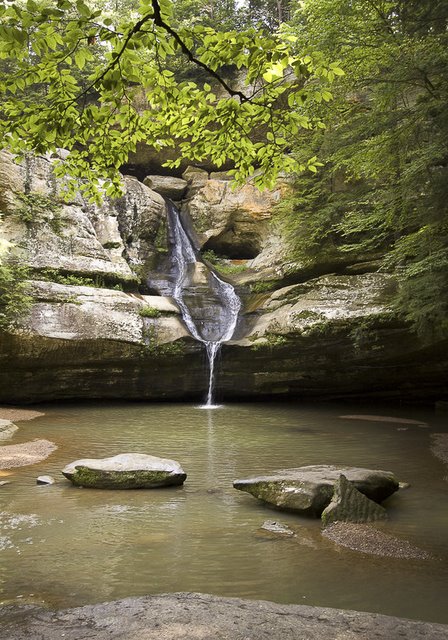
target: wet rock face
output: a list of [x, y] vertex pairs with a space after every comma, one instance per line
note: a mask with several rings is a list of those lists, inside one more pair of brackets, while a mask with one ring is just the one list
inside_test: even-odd
[[269, 476], [237, 480], [233, 484], [234, 488], [250, 493], [255, 497], [273, 506], [306, 515], [320, 516], [322, 512], [329, 504], [334, 493], [335, 485], [342, 474], [360, 492], [375, 502], [381, 502], [398, 490], [398, 482], [392, 472], [359, 468], [325, 465], [313, 465], [294, 469], [288, 469]]
[[387, 310], [391, 292], [396, 286], [394, 278], [390, 275], [373, 273], [361, 275], [337, 275], [333, 274], [312, 279], [304, 283], [281, 288], [265, 296], [254, 315], [255, 320], [246, 338], [255, 345], [271, 335], [284, 336], [325, 332], [325, 324], [334, 325], [338, 323], [354, 321], [353, 327], [357, 319], [368, 319], [374, 326], [376, 317], [380, 319]]
[[149, 455], [129, 453], [102, 459], [82, 459], [71, 463], [62, 470], [62, 474], [77, 486], [104, 489], [151, 489], [169, 486], [181, 485], [187, 477], [181, 466], [175, 461]]
[[[172, 300], [159, 296], [139, 296], [120, 291], [83, 286], [64, 285], [52, 282], [32, 281], [30, 285], [34, 302], [24, 328], [20, 331], [2, 334], [0, 340], [0, 396], [2, 401], [19, 403], [60, 398], [87, 398], [91, 397], [149, 399], [188, 397], [189, 393], [200, 397], [201, 378], [184, 375], [184, 371], [200, 368], [200, 349], [190, 337], [181, 321], [179, 310]], [[149, 309], [149, 317], [145, 317], [145, 311]]]
[[328, 275], [265, 293], [262, 287], [256, 286], [255, 293], [247, 299], [245, 315], [243, 319], [244, 329], [223, 353], [221, 384], [224, 391], [239, 390], [244, 397], [274, 396], [295, 398], [314, 397], [347, 398], [353, 397], [412, 398], [436, 397], [448, 393], [448, 353], [446, 341], [430, 347], [409, 331], [408, 327], [394, 316], [390, 308], [391, 293], [395, 285], [393, 275], [378, 273], [370, 273], [359, 275]]

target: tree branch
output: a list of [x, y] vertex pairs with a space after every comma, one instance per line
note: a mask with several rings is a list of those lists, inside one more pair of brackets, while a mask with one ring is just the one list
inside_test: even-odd
[[172, 36], [188, 59], [196, 65], [202, 68], [218, 82], [226, 91], [231, 97], [239, 97], [242, 103], [250, 100], [245, 94], [240, 91], [232, 89], [228, 83], [214, 70], [194, 56], [193, 52], [189, 49], [177, 32], [170, 27], [170, 25], [165, 22], [161, 16], [160, 7], [158, 0], [152, 0], [152, 4], [154, 13], [153, 18], [155, 25], [163, 29]]
[[162, 17], [160, 7], [158, 0], [152, 0], [153, 12], [142, 17], [132, 28], [127, 34], [121, 47], [116, 56], [112, 61], [94, 81], [76, 97], [76, 101], [88, 94], [108, 73], [118, 65], [132, 37], [141, 31], [143, 27], [148, 21], [152, 20], [156, 26], [160, 27], [173, 37], [179, 46], [183, 54], [192, 62], [196, 65], [202, 68], [220, 84], [230, 96], [239, 98], [242, 103], [251, 99], [242, 92], [235, 90], [215, 71], [196, 57], [179, 35]]

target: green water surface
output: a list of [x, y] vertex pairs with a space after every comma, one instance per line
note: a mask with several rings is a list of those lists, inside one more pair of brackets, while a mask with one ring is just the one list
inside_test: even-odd
[[[106, 601], [134, 595], [186, 591], [369, 611], [418, 619], [448, 622], [448, 469], [430, 450], [431, 434], [448, 432], [447, 417], [422, 410], [342, 405], [236, 404], [208, 411], [189, 404], [79, 404], [39, 407], [46, 415], [33, 421], [18, 423], [21, 429], [6, 444], [16, 444], [38, 438], [50, 439], [59, 449], [40, 464], [10, 470], [11, 484], [0, 488], [0, 600], [4, 602], [40, 602], [58, 608]], [[408, 560], [371, 556], [346, 549], [320, 537], [320, 522], [272, 510], [249, 495], [232, 489], [232, 480], [284, 468], [318, 463], [351, 465], [390, 470], [411, 486], [385, 501], [391, 519], [381, 528], [432, 553], [434, 560]], [[106, 457], [126, 452], [146, 453], [179, 461], [188, 475], [184, 487], [157, 490], [113, 491], [74, 488], [59, 472], [68, 462], [85, 457]], [[297, 538], [276, 538], [259, 530], [264, 520], [276, 520], [299, 529]], [[422, 421], [428, 426], [341, 418], [348, 414], [375, 414]], [[36, 486], [36, 476], [49, 473], [58, 480], [54, 486]]]

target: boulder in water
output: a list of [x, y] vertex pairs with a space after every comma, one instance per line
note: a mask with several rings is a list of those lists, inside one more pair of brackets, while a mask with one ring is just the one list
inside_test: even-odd
[[71, 463], [62, 470], [62, 474], [77, 486], [106, 489], [127, 489], [156, 488], [183, 484], [187, 476], [180, 465], [175, 461], [144, 454], [132, 453], [125, 453], [113, 457], [100, 459], [82, 459]]
[[399, 489], [398, 481], [393, 473], [387, 471], [331, 465], [313, 465], [279, 471], [272, 475], [238, 480], [234, 481], [233, 486], [237, 489], [250, 493], [259, 499], [269, 504], [282, 509], [315, 516], [320, 516], [322, 512], [329, 504], [333, 496], [335, 484], [342, 473], [356, 489], [375, 502], [381, 502]]
[[324, 510], [321, 517], [322, 521], [325, 526], [333, 522], [339, 521], [348, 522], [361, 523], [387, 519], [387, 513], [385, 509], [374, 501], [370, 500], [363, 494], [342, 474], [335, 483], [333, 497], [330, 503]]

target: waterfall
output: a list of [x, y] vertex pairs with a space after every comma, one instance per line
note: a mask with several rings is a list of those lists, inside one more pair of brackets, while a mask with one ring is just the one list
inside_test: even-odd
[[232, 285], [223, 281], [202, 262], [198, 260], [193, 244], [183, 226], [178, 211], [174, 205], [168, 201], [167, 206], [168, 225], [171, 233], [172, 248], [171, 252], [173, 280], [171, 294], [178, 304], [184, 321], [191, 335], [197, 340], [204, 343], [208, 359], [209, 373], [208, 390], [205, 407], [214, 407], [215, 363], [222, 344], [231, 339], [235, 330], [241, 303]]

